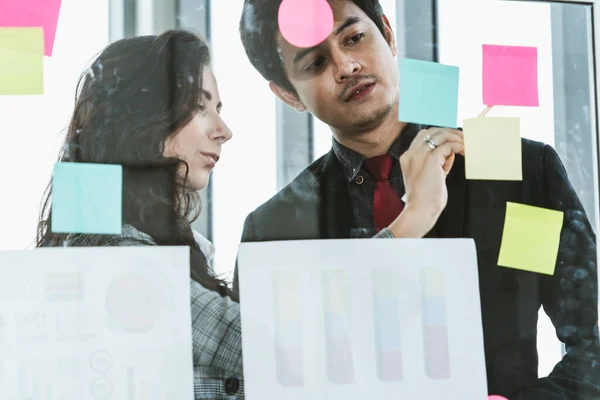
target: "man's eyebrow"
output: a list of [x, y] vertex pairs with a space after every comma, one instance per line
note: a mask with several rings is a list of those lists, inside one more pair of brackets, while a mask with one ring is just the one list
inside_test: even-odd
[[346, 28], [359, 22], [360, 22], [360, 18], [355, 16], [353, 17], [349, 17], [334, 31], [334, 35], [338, 35], [343, 32]]
[[[338, 35], [342, 33], [345, 29], [359, 22], [360, 22], [360, 18], [355, 16], [349, 17], [334, 31], [334, 35]], [[317, 49], [318, 45], [316, 46], [310, 47], [299, 51], [294, 58], [293, 63], [295, 64], [307, 55]]]

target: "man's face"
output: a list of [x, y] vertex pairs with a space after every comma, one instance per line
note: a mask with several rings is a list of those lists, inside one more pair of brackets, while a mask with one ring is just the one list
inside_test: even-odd
[[376, 127], [386, 118], [397, 114], [399, 75], [395, 57], [397, 52], [393, 35], [386, 18], [384, 18], [386, 38], [382, 35], [373, 21], [357, 6], [352, 1], [336, 1], [332, 2], [335, 21], [334, 30], [326, 40], [314, 48], [305, 49], [296, 47], [290, 44], [278, 33], [277, 41], [284, 68], [290, 81], [298, 93], [297, 98], [290, 93], [279, 90], [274, 91], [288, 104], [300, 111], [306, 109], [319, 119], [338, 131], [359, 131]]

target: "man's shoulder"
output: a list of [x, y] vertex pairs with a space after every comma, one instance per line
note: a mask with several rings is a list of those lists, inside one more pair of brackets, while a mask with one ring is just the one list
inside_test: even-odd
[[329, 153], [315, 161], [299, 174], [292, 182], [287, 185], [274, 196], [247, 216], [242, 235], [242, 242], [277, 240], [294, 240], [318, 238], [320, 234], [320, 203], [322, 187], [327, 184], [323, 181], [330, 175], [335, 164], [331, 163], [332, 152]]
[[532, 177], [539, 178], [544, 173], [544, 169], [550, 164], [562, 167], [562, 163], [555, 149], [551, 145], [538, 141], [522, 138], [522, 165], [524, 177], [524, 181], [528, 177]]
[[267, 215], [273, 212], [280, 212], [286, 209], [294, 209], [308, 203], [312, 203], [318, 199], [318, 191], [321, 183], [321, 179], [325, 172], [327, 165], [328, 157], [331, 157], [329, 152], [312, 163], [306, 168], [291, 182], [283, 188], [276, 194], [256, 209], [252, 214], [259, 215]]
[[535, 156], [543, 154], [545, 148], [547, 144], [542, 142], [526, 138], [522, 138], [521, 140], [523, 152], [523, 156]]

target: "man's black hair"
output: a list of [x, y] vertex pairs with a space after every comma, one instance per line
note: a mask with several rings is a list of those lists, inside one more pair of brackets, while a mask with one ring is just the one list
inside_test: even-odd
[[[276, 34], [279, 30], [278, 25], [278, 11], [282, 0], [245, 0], [240, 25], [240, 33], [242, 42], [247, 55], [252, 64], [266, 80], [271, 81], [292, 93], [297, 93], [287, 77], [283, 67], [282, 60], [279, 55], [276, 39]], [[340, 0], [344, 1], [351, 1], [361, 9], [375, 24], [381, 33], [384, 34], [384, 26], [381, 18], [383, 10], [378, 0]]]

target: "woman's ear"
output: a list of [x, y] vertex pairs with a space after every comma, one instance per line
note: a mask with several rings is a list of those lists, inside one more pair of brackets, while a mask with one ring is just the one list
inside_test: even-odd
[[269, 84], [271, 91], [280, 99], [289, 106], [293, 108], [299, 112], [303, 112], [307, 109], [296, 95], [279, 86], [271, 81]]

